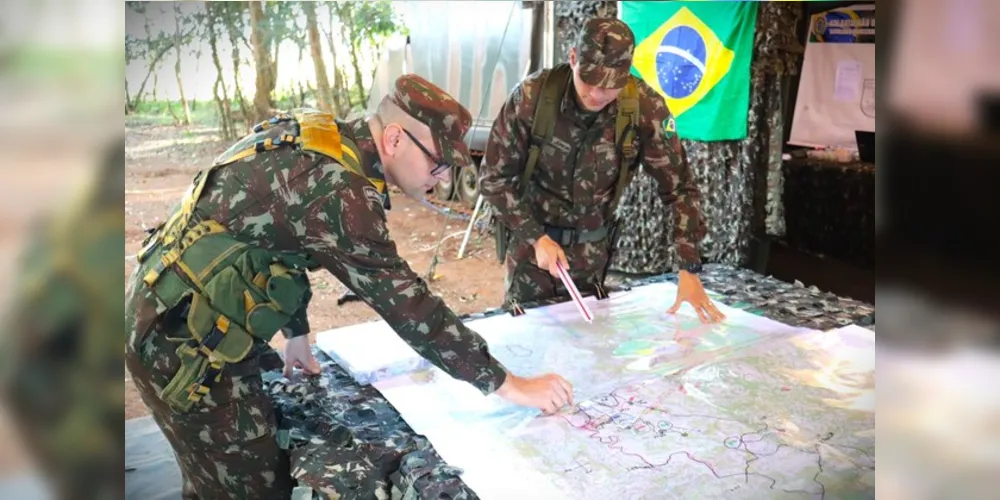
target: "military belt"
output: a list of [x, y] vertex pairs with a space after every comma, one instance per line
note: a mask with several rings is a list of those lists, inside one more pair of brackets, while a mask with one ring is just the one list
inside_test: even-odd
[[607, 226], [602, 226], [594, 230], [580, 230], [573, 228], [566, 228], [544, 225], [545, 234], [563, 247], [586, 243], [591, 243], [604, 240], [609, 234]]

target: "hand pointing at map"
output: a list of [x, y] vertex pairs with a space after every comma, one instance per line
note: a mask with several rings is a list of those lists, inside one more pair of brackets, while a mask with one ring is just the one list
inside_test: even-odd
[[537, 408], [548, 414], [555, 413], [565, 406], [573, 404], [571, 384], [559, 375], [551, 374], [530, 378], [524, 378], [508, 373], [506, 381], [495, 393], [501, 397], [516, 404]]
[[675, 303], [668, 311], [669, 314], [675, 314], [678, 310], [683, 302], [688, 302], [693, 306], [696, 312], [703, 323], [713, 323], [721, 321], [726, 318], [715, 306], [708, 297], [701, 282], [697, 276], [684, 270], [680, 270], [678, 278], [678, 282], [677, 297]]

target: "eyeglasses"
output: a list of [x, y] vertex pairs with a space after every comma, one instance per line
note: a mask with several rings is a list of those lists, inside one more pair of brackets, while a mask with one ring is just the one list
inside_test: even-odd
[[436, 176], [446, 171], [451, 168], [451, 165], [434, 156], [422, 143], [407, 130], [403, 129], [404, 132], [435, 165], [430, 172], [432, 176]]

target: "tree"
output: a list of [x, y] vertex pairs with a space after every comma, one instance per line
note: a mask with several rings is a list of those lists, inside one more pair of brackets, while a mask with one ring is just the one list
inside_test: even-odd
[[[206, 22], [206, 30], [208, 35], [212, 60], [217, 72], [217, 76], [213, 88], [213, 93], [220, 119], [223, 139], [227, 140], [235, 138], [236, 134], [233, 124], [230, 100], [223, 77], [223, 69], [219, 58], [217, 46], [216, 22], [217, 18], [215, 14], [216, 6], [211, 2], [206, 1], [206, 14], [204, 18]], [[220, 89], [222, 95], [220, 99]]]
[[177, 56], [175, 63], [175, 71], [180, 99], [183, 115], [183, 119], [182, 123], [185, 125], [190, 125], [191, 121], [190, 109], [184, 93], [183, 81], [181, 70], [181, 48], [184, 44], [184, 35], [181, 28], [181, 24], [182, 14], [180, 8], [180, 3], [174, 3], [175, 23], [174, 46]]
[[332, 33], [335, 25], [336, 13], [337, 11], [334, 5], [328, 3], [328, 20], [330, 29], [324, 32], [331, 52], [333, 73], [334, 73], [333, 95], [339, 115], [345, 116], [349, 113], [352, 106], [349, 93], [346, 87], [344, 75], [338, 64], [337, 51]]
[[349, 53], [354, 72], [355, 84], [362, 106], [366, 102], [368, 97], [360, 65], [360, 54], [362, 50], [362, 45], [367, 43], [378, 55], [387, 38], [397, 30], [398, 22], [390, 2], [383, 0], [363, 2], [338, 1], [337, 6], [337, 14], [349, 38]]
[[254, 121], [259, 122], [266, 120], [272, 113], [272, 102], [270, 94], [274, 87], [276, 80], [273, 76], [271, 55], [268, 51], [265, 18], [261, 3], [257, 0], [251, 0], [249, 4], [251, 25], [251, 42], [253, 50], [256, 72], [254, 106], [255, 110]]
[[253, 51], [244, 33], [247, 25], [245, 17], [249, 8], [247, 2], [213, 2], [213, 9], [216, 22], [225, 25], [231, 47], [231, 55], [234, 77], [234, 95], [236, 102], [239, 106], [239, 111], [248, 129], [252, 127], [256, 118], [255, 112], [248, 106], [241, 87], [241, 80], [240, 69], [242, 62], [240, 49], [241, 45]]
[[132, 11], [142, 15], [146, 37], [142, 39], [126, 35], [125, 41], [127, 62], [144, 58], [147, 62], [147, 72], [136, 93], [132, 95], [132, 100], [128, 107], [133, 111], [137, 108], [143, 96], [150, 77], [154, 77], [154, 100], [155, 98], [155, 72], [163, 58], [175, 46], [175, 39], [161, 32], [155, 38], [151, 32], [146, 4], [141, 2], [128, 2], [127, 7]]
[[332, 107], [330, 101], [331, 94], [327, 78], [326, 69], [322, 55], [322, 49], [316, 17], [315, 5], [310, 2], [305, 2], [301, 4], [306, 17], [308, 38], [315, 70], [316, 77], [319, 107], [324, 111], [328, 113], [332, 113]]

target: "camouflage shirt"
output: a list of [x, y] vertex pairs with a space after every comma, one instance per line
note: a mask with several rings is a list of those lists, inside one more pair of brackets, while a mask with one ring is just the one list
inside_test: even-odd
[[[486, 342], [463, 324], [441, 299], [430, 292], [427, 285], [399, 255], [386, 226], [387, 196], [383, 194], [385, 178], [367, 121], [361, 119], [348, 123], [338, 122], [341, 132], [359, 145], [365, 177], [324, 156], [283, 147], [241, 160], [217, 170], [197, 205], [196, 212], [223, 224], [238, 238], [263, 248], [307, 256], [331, 273], [366, 302], [417, 352], [453, 377], [468, 382], [486, 394], [496, 390], [505, 380], [505, 369], [489, 353]], [[285, 122], [242, 139], [229, 151], [238, 151], [264, 138], [294, 133], [294, 122]], [[309, 333], [304, 306], [284, 333], [290, 337]]]
[[[524, 202], [517, 200], [517, 188], [527, 159], [535, 104], [540, 99], [542, 83], [550, 70], [542, 70], [529, 76], [514, 89], [494, 122], [482, 167], [481, 190], [485, 200], [496, 207], [502, 220], [518, 238], [533, 244], [543, 233], [543, 225], [594, 230], [607, 223], [605, 218], [608, 205], [615, 192], [618, 175], [618, 161], [614, 141], [618, 101], [593, 114], [585, 112], [577, 105], [573, 86], [569, 85], [560, 105], [552, 140], [543, 147]], [[666, 129], [672, 117], [662, 97], [642, 81], [637, 80], [641, 121], [635, 146], [640, 153], [629, 176], [634, 176], [640, 161], [648, 173], [658, 181], [660, 197], [667, 206], [673, 206], [677, 217], [673, 240], [683, 264], [700, 262], [698, 245], [705, 233], [705, 223], [700, 208], [700, 194], [678, 137]]]

